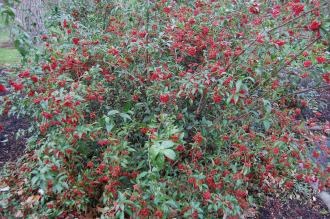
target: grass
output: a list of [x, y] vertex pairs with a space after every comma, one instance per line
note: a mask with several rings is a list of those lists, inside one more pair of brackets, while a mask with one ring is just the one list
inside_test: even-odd
[[1, 29], [0, 34], [0, 44], [4, 43], [8, 41], [9, 41], [9, 33], [6, 27], [5, 27], [0, 24], [0, 31]]
[[20, 56], [19, 52], [15, 49], [11, 48], [0, 48], [0, 65], [5, 65], [18, 63], [20, 60]]
[[15, 48], [11, 47], [4, 46], [10, 39], [9, 31], [8, 30], [1, 22], [1, 19], [0, 22], [0, 65], [8, 65], [18, 63], [20, 60], [20, 55], [18, 51]]

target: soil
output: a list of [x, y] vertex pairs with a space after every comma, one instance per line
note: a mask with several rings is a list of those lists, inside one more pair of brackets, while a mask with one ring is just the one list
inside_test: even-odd
[[256, 219], [298, 219], [296, 218], [305, 219], [326, 219], [330, 218], [330, 214], [325, 204], [318, 198], [314, 198], [315, 201], [311, 200], [304, 202], [297, 199], [282, 201], [278, 198], [272, 197], [268, 197], [264, 205], [259, 211]]
[[321, 91], [321, 92], [319, 96], [319, 99], [325, 101], [323, 102], [327, 103], [325, 107], [324, 107], [322, 111], [321, 109], [321, 115], [322, 113], [320, 120], [323, 121], [330, 121], [330, 88], [322, 90]]
[[0, 44], [0, 48], [12, 48], [13, 46], [11, 42], [4, 42]]
[[19, 129], [23, 129], [25, 130], [29, 128], [29, 124], [27, 120], [25, 119], [18, 119], [14, 117], [0, 116], [0, 125], [3, 126], [3, 130], [0, 133], [0, 169], [3, 167], [6, 162], [10, 161], [14, 161], [16, 160], [23, 155], [25, 148], [26, 139], [23, 137], [16, 139], [16, 134]]
[[[25, 148], [26, 138], [23, 136], [17, 139], [16, 138], [16, 134], [18, 130], [22, 129], [27, 130], [29, 127], [29, 123], [27, 119], [18, 119], [14, 117], [8, 117], [2, 114], [0, 117], [0, 171], [5, 164], [5, 163], [11, 161], [15, 161], [23, 155]], [[3, 70], [0, 68], [0, 77], [4, 77]], [[3, 96], [8, 93], [4, 93], [0, 95]]]

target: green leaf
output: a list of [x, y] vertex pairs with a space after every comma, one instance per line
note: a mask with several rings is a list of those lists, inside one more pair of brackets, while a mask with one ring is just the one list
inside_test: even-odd
[[158, 155], [160, 151], [160, 150], [156, 145], [152, 145], [154, 146], [151, 146], [149, 151], [150, 153], [151, 160], [155, 160]]
[[158, 156], [156, 160], [154, 162], [159, 169], [163, 169], [164, 164], [165, 160], [164, 156]]
[[256, 80], [251, 77], [247, 77], [243, 79], [245, 80], [249, 80], [253, 82], [254, 84], [255, 81]]
[[106, 124], [106, 129], [108, 133], [111, 132], [114, 126], [113, 124], [109, 123], [110, 124]]
[[226, 101], [226, 105], [229, 105], [230, 102], [233, 97], [233, 95], [229, 95]]
[[168, 158], [172, 160], [175, 160], [176, 156], [175, 152], [171, 149], [167, 149], [163, 151], [163, 154]]
[[264, 107], [267, 113], [271, 113], [272, 109], [272, 105], [271, 105], [270, 101], [266, 100], [263, 100], [264, 104]]
[[256, 72], [258, 76], [262, 75], [263, 71], [263, 68], [262, 67], [258, 67], [255, 69], [255, 73]]
[[166, 203], [167, 205], [172, 207], [173, 208], [179, 208], [177, 203], [173, 200], [170, 200], [166, 201]]
[[168, 141], [164, 141], [162, 142], [160, 147], [162, 148], [160, 149], [166, 149], [170, 148], [174, 146], [174, 142], [167, 140]]
[[234, 101], [236, 104], [239, 98], [238, 94], [237, 96], [236, 94], [234, 97]]
[[140, 173], [137, 177], [136, 180], [139, 180], [145, 177], [148, 173], [149, 172], [144, 172]]
[[264, 120], [263, 123], [264, 126], [266, 131], [269, 130], [269, 129], [271, 125], [271, 121], [269, 120]]
[[132, 120], [130, 116], [128, 114], [124, 113], [120, 113], [119, 115], [123, 118], [125, 122], [128, 120]]
[[[242, 80], [238, 80], [236, 83], [236, 92], [237, 94], [240, 90], [242, 85]], [[235, 102], [236, 102], [236, 101], [235, 100]]]
[[125, 103], [124, 107], [124, 111], [127, 112], [132, 108], [133, 104], [133, 102], [129, 102]]
[[119, 114], [119, 111], [115, 110], [110, 110], [112, 111], [109, 111], [107, 115], [110, 116], [117, 114]]
[[32, 181], [31, 179], [32, 185], [36, 185], [37, 181], [38, 181], [41, 179], [37, 176], [33, 176], [35, 177], [32, 177]]

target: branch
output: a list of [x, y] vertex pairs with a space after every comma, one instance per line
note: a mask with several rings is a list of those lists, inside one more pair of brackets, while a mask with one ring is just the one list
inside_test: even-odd
[[300, 15], [291, 19], [284, 23], [278, 26], [271, 29], [272, 30], [267, 31], [267, 33], [269, 33], [275, 30], [288, 24], [292, 22], [293, 21], [294, 21], [299, 18], [308, 14], [318, 9], [319, 8], [316, 8], [312, 9], [304, 13], [303, 13]]
[[304, 93], [314, 90], [319, 90], [326, 89], [330, 88], [330, 85], [323, 85], [323, 86], [311, 88], [302, 90], [289, 94], [285, 95], [288, 96], [290, 96]]
[[204, 97], [205, 97], [204, 93], [203, 93], [200, 100], [199, 105], [196, 111], [196, 116], [198, 117], [200, 114], [203, 102], [204, 102]]
[[[273, 31], [290, 23], [305, 15], [314, 11], [318, 9], [316, 8], [313, 9], [308, 11], [302, 14], [297, 17], [293, 18], [282, 24], [271, 29], [266, 32], [268, 34], [269, 34]], [[237, 62], [238, 57], [242, 55], [252, 46], [256, 43], [257, 39], [257, 38], [255, 39], [249, 43], [249, 44], [245, 50], [244, 50], [233, 59], [235, 60], [232, 60], [230, 64], [225, 68], [225, 71], [227, 71], [232, 65], [236, 60]], [[320, 5], [322, 6], [326, 5], [324, 4], [325, 5]]]
[[285, 62], [285, 64], [281, 66], [278, 70], [274, 71], [268, 78], [263, 81], [263, 83], [261, 83], [255, 87], [254, 87], [252, 91], [254, 91], [262, 85], [266, 84], [264, 83], [266, 82], [275, 75], [276, 75], [281, 71], [288, 65], [292, 62], [305, 51], [316, 42], [320, 39], [321, 39], [321, 36], [318, 37], [312, 41], [302, 50], [298, 53], [293, 56], [288, 62]]
[[274, 75], [275, 75], [285, 68], [288, 65], [292, 63], [290, 62], [292, 62], [305, 51], [316, 42], [322, 37], [320, 36], [318, 37], [312, 41], [302, 50], [298, 53], [293, 56], [290, 60], [283, 65], [276, 71], [275, 71]]

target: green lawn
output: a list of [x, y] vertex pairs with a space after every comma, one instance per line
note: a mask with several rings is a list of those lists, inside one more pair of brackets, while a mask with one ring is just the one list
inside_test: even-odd
[[1, 24], [1, 21], [0, 24], [0, 65], [12, 64], [17, 63], [20, 61], [20, 55], [18, 51], [15, 48], [11, 47], [3, 46], [4, 44], [5, 43], [9, 41], [9, 33], [8, 29]]
[[0, 35], [0, 44], [1, 44], [8, 41], [9, 39], [9, 33], [7, 29], [7, 28], [4, 27], [0, 25], [0, 30], [1, 28]]
[[11, 48], [0, 48], [0, 65], [12, 64], [17, 63], [20, 61], [20, 56], [19, 52], [15, 49]]

